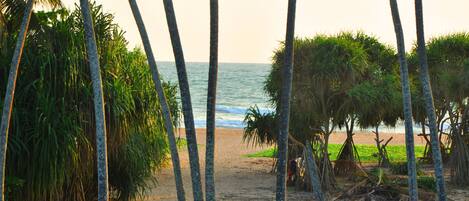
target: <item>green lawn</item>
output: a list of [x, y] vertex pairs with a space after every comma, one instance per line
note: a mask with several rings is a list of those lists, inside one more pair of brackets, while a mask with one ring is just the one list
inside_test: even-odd
[[[370, 163], [377, 162], [377, 157], [375, 157], [376, 153], [378, 152], [376, 146], [372, 145], [365, 145], [357, 144], [356, 147], [358, 151], [360, 158], [361, 162], [366, 162]], [[388, 145], [387, 148], [389, 158], [393, 162], [406, 161], [406, 152], [405, 145]], [[274, 157], [277, 150], [273, 147], [268, 149], [264, 150], [251, 154], [245, 155], [248, 157]], [[331, 160], [335, 160], [342, 145], [340, 144], [329, 144], [329, 151], [331, 158]], [[422, 157], [424, 150], [424, 146], [415, 146], [415, 153], [417, 158]]]

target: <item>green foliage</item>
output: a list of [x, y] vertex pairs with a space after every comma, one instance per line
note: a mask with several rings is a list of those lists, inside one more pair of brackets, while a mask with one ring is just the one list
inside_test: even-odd
[[[374, 145], [370, 145], [356, 144], [357, 151], [360, 156], [360, 161], [364, 163], [377, 163], [378, 161], [376, 148]], [[405, 162], [406, 158], [406, 151], [404, 145], [388, 145], [387, 148], [389, 156], [391, 161], [396, 162]], [[272, 147], [271, 148], [264, 150], [251, 154], [245, 155], [248, 157], [275, 157], [276, 148]], [[340, 144], [329, 144], [328, 148], [330, 155], [330, 160], [336, 160], [339, 152], [342, 145]], [[416, 157], [422, 157], [424, 150], [424, 146], [415, 146]], [[405, 164], [407, 163], [402, 163]]]
[[9, 200], [9, 195], [17, 193], [21, 193], [20, 192], [23, 187], [25, 183], [26, 182], [22, 179], [15, 177], [10, 177], [12, 176], [5, 178], [6, 188], [7, 186], [6, 191], [5, 199], [8, 200]]
[[[29, 33], [25, 48], [16, 90], [15, 105], [12, 116], [7, 163], [7, 176], [25, 181], [20, 191], [10, 193], [10, 200], [34, 201], [39, 200], [65, 200], [76, 201], [93, 200], [97, 195], [96, 180], [95, 129], [91, 82], [85, 47], [82, 18], [78, 6], [72, 13], [64, 9], [37, 13], [38, 28]], [[162, 116], [145, 55], [140, 49], [128, 50], [126, 41], [121, 30], [115, 23], [112, 15], [103, 13], [101, 6], [91, 5], [92, 9], [102, 75], [104, 93], [108, 148], [109, 178], [113, 199], [120, 200], [129, 200], [137, 198], [151, 184], [147, 181], [155, 181], [153, 174], [162, 164], [167, 157], [168, 150]], [[4, 77], [12, 52], [14, 37], [10, 37], [7, 45], [1, 48], [9, 50], [0, 55], [0, 93], [4, 94], [6, 83]], [[164, 87], [172, 113], [174, 124], [179, 116], [176, 98], [177, 87], [165, 82]]]
[[430, 176], [418, 176], [417, 179], [418, 187], [421, 188], [429, 190], [436, 192], [436, 179], [434, 177]]
[[368, 177], [375, 185], [379, 185], [385, 183], [387, 183], [388, 178], [387, 177], [383, 168], [372, 168], [369, 172]]
[[[438, 127], [440, 135], [447, 134], [449, 135], [448, 141], [442, 145], [443, 153], [443, 159], [450, 159], [449, 165], [452, 169], [452, 182], [461, 186], [465, 186], [469, 185], [469, 145], [468, 141], [469, 127], [469, 84], [469, 45], [469, 33], [455, 33], [433, 38], [427, 42], [427, 49], [429, 69]], [[418, 75], [418, 63], [416, 57], [416, 47], [411, 51], [410, 62], [415, 77]], [[425, 122], [426, 116], [423, 109], [420, 109], [418, 113], [414, 112], [414, 115], [419, 122]], [[423, 101], [419, 101], [415, 107], [420, 108], [424, 108]], [[416, 94], [417, 100], [422, 99], [420, 90]], [[449, 123], [450, 129], [445, 130], [443, 126]], [[417, 80], [415, 85], [422, 85]], [[449, 149], [451, 149], [449, 157], [447, 155]]]
[[[360, 79], [365, 72], [368, 65], [366, 52], [358, 43], [342, 37], [320, 35], [310, 39], [296, 39], [294, 43], [294, 64], [290, 122], [291, 135], [302, 142], [307, 139], [314, 140], [312, 134], [319, 133], [330, 133], [332, 129], [339, 121], [343, 119], [347, 109], [344, 105], [350, 104], [350, 101], [344, 101], [347, 96], [347, 92], [355, 81]], [[265, 83], [265, 91], [270, 95], [273, 106], [278, 108], [281, 85], [281, 68], [284, 61], [284, 48], [283, 45], [275, 51], [273, 59], [272, 69]]]
[[256, 158], [261, 158], [263, 157], [268, 158], [272, 158], [277, 157], [277, 149], [275, 148], [269, 148], [255, 153], [249, 154], [244, 155], [247, 157]]
[[[393, 174], [402, 175], [408, 175], [408, 171], [407, 162], [398, 162], [394, 163], [391, 163], [390, 169]], [[416, 166], [417, 172], [417, 176], [423, 175], [424, 173], [421, 169], [420, 165], [418, 163]], [[416, 157], [418, 157], [417, 150], [417, 146], [416, 149]], [[420, 153], [422, 153], [421, 151]]]
[[247, 125], [244, 129], [243, 141], [250, 143], [254, 146], [257, 145], [271, 145], [276, 143], [277, 137], [277, 126], [276, 117], [275, 113], [271, 112], [267, 113], [262, 113], [257, 106], [251, 107], [247, 110], [244, 122]]
[[[395, 51], [390, 47], [379, 42], [377, 38], [360, 32], [355, 33], [349, 32], [345, 32], [332, 36], [319, 35], [312, 38], [295, 39], [294, 71], [290, 120], [291, 135], [300, 141], [308, 139], [314, 140], [314, 134], [328, 134], [337, 126], [342, 127], [349, 118], [358, 118], [358, 124], [362, 127], [378, 126], [383, 122], [387, 125], [394, 126], [402, 114], [401, 92]], [[278, 108], [281, 85], [281, 69], [284, 57], [284, 48], [282, 44], [275, 52], [273, 58], [272, 70], [265, 82], [265, 90], [270, 97], [274, 107]], [[255, 130], [254, 126], [266, 126], [265, 130], [272, 127], [263, 122], [268, 116], [262, 117], [251, 112], [247, 114], [246, 119], [250, 119], [249, 130]], [[256, 124], [254, 117], [259, 117], [260, 122]]]

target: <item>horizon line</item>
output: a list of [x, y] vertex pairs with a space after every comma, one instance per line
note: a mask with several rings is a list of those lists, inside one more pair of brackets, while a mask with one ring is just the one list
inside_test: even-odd
[[[226, 61], [220, 61], [222, 62], [218, 62], [218, 64], [264, 64], [271, 65], [271, 63], [265, 62], [248, 62]], [[210, 63], [207, 61], [185, 61], [185, 63]], [[165, 60], [158, 60], [156, 61], [157, 63], [160, 62], [171, 63], [175, 63], [175, 61]]]

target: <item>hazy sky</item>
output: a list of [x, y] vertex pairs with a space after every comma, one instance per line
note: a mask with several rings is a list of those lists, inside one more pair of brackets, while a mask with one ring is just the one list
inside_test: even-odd
[[[219, 32], [219, 61], [224, 62], [247, 62], [270, 63], [272, 52], [285, 37], [287, 0], [219, 0], [220, 19]], [[383, 41], [395, 47], [395, 38], [388, 0], [298, 0], [295, 35], [299, 37], [310, 37], [320, 33], [335, 33], [348, 30], [361, 30], [379, 37]], [[209, 49], [209, 0], [174, 0], [175, 10], [185, 56], [187, 61], [208, 61]], [[424, 17], [426, 36], [428, 38], [451, 32], [469, 30], [469, 0], [424, 0]], [[137, 0], [145, 22], [157, 60], [162, 61], [173, 61], [173, 56], [162, 0]], [[97, 0], [98, 3], [103, 5], [105, 10], [114, 14], [117, 22], [126, 33], [126, 37], [130, 42], [130, 47], [142, 46], [138, 32], [127, 0]], [[416, 39], [415, 28], [414, 6], [412, 0], [398, 0], [407, 48], [408, 50]], [[71, 7], [79, 0], [64, 0], [66, 7]]]

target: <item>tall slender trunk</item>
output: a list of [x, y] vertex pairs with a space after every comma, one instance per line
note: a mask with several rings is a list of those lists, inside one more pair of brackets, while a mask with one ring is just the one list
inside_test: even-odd
[[23, 16], [20, 29], [11, 63], [5, 96], [1, 122], [0, 129], [1, 134], [0, 139], [0, 144], [2, 153], [0, 155], [0, 165], [2, 169], [2, 173], [0, 174], [1, 186], [1, 192], [0, 201], [4, 201], [5, 189], [5, 180], [6, 158], [8, 139], [9, 127], [13, 105], [14, 95], [16, 86], [16, 82], [20, 63], [23, 49], [27, 34], [30, 20], [32, 12], [34, 0], [29, 0], [26, 5]]
[[286, 176], [288, 152], [288, 138], [289, 126], [290, 106], [290, 102], [292, 86], [294, 43], [295, 14], [296, 10], [296, 0], [289, 0], [288, 3], [287, 26], [286, 30], [285, 49], [285, 61], [283, 69], [283, 76], [281, 92], [280, 108], [279, 115], [280, 113], [279, 124], [280, 126], [278, 140], [278, 157], [277, 176], [276, 199], [278, 201], [282, 201], [286, 200]]
[[218, 0], [211, 0], [210, 3], [210, 54], [208, 82], [207, 108], [206, 131], [206, 155], [205, 176], [206, 198], [207, 201], [214, 201], [215, 199], [214, 165], [215, 129], [216, 98], [217, 81], [218, 67]]
[[420, 78], [422, 85], [426, 111], [429, 124], [432, 151], [436, 180], [438, 199], [442, 201], [446, 200], [446, 196], [442, 160], [440, 148], [440, 143], [438, 137], [438, 133], [436, 121], [436, 117], [429, 75], [427, 59], [424, 34], [423, 14], [422, 1], [420, 0], [415, 0], [416, 29], [417, 31], [417, 51], [419, 59], [420, 69]]
[[323, 193], [319, 176], [318, 171], [319, 173], [314, 157], [313, 158], [312, 145], [311, 143], [308, 139], [305, 144], [306, 154], [307, 169], [310, 177], [310, 179], [315, 197], [318, 201], [324, 201], [325, 197]]
[[185, 200], [185, 195], [181, 173], [180, 163], [174, 131], [174, 128], [172, 122], [171, 113], [165, 96], [163, 87], [160, 79], [158, 70], [156, 62], [145, 26], [144, 22], [137, 4], [136, 0], [128, 0], [135, 20], [139, 31], [146, 54], [152, 75], [153, 82], [158, 95], [159, 102], [161, 106], [164, 120], [165, 128], [167, 133], [172, 161], [176, 187], [178, 200], [183, 201]]
[[417, 185], [416, 162], [414, 148], [414, 137], [413, 133], [412, 112], [411, 97], [409, 81], [409, 76], [408, 69], [405, 52], [405, 48], [404, 37], [401, 23], [399, 13], [398, 6], [396, 0], [390, 0], [390, 4], [396, 37], [401, 77], [401, 82], [403, 97], [403, 104], [405, 124], [406, 146], [407, 163], [408, 173], [409, 192], [410, 200], [414, 201], [418, 201], [418, 189]]
[[104, 102], [99, 60], [92, 18], [89, 5], [88, 0], [80, 0], [80, 4], [83, 17], [85, 35], [86, 43], [86, 47], [90, 69], [93, 90], [94, 102], [96, 134], [97, 167], [98, 189], [98, 201], [109, 201], [108, 169], [107, 150], [106, 127], [105, 123]]
[[195, 201], [203, 200], [203, 195], [200, 172], [198, 151], [197, 144], [192, 107], [190, 92], [182, 46], [180, 39], [172, 0], [163, 0], [166, 16], [169, 31], [176, 65], [179, 83], [185, 127], [190, 163], [193, 195]]

